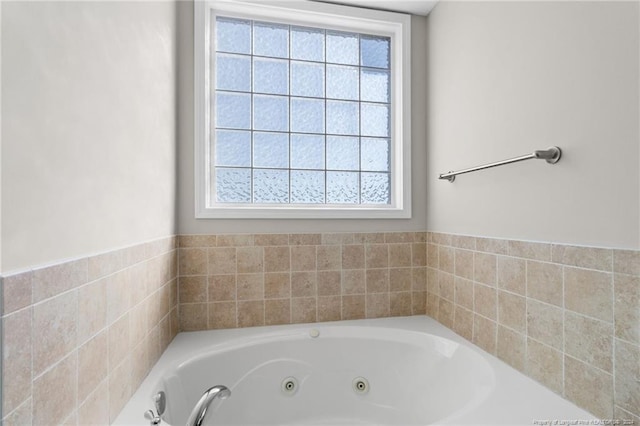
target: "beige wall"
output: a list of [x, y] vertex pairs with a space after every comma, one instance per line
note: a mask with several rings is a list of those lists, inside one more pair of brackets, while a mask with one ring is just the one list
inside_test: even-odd
[[[622, 248], [640, 248], [639, 35], [638, 2], [440, 2], [428, 17], [428, 129], [427, 229], [441, 232]], [[563, 160], [553, 167], [541, 161], [531, 161], [462, 176], [453, 184], [437, 179], [438, 174], [529, 153], [556, 144], [564, 150]]]
[[2, 267], [4, 272], [86, 255], [174, 234], [175, 175], [175, 5], [171, 2], [3, 2], [2, 25], [2, 122]]
[[426, 221], [426, 194], [424, 189], [426, 152], [426, 130], [424, 118], [426, 101], [424, 71], [426, 60], [424, 45], [426, 22], [424, 17], [413, 17], [412, 22], [412, 118], [412, 219], [374, 220], [249, 220], [195, 219], [194, 194], [194, 178], [193, 89], [193, 4], [189, 2], [181, 2], [178, 7], [179, 23], [180, 28], [178, 45], [180, 62], [178, 90], [179, 95], [178, 194], [178, 233], [185, 234], [272, 232], [276, 233], [301, 232], [332, 232], [401, 231], [416, 231], [425, 229]]

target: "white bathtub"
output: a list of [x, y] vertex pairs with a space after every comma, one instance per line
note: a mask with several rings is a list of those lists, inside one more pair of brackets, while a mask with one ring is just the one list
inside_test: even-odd
[[[420, 425], [440, 424], [533, 425], [535, 420], [596, 419], [590, 414], [555, 394], [496, 358], [482, 351], [429, 317], [411, 317], [183, 333], [177, 336], [116, 420], [114, 425], [148, 425], [142, 414], [155, 406], [151, 399], [159, 390], [167, 394], [167, 405], [162, 424], [184, 425], [190, 412], [204, 391], [215, 385], [225, 385], [233, 391], [229, 399], [213, 402], [204, 422], [208, 425]], [[367, 389], [363, 392], [354, 390], [354, 379], [366, 378]], [[284, 391], [282, 385], [287, 378], [294, 378], [296, 385], [293, 391]]]

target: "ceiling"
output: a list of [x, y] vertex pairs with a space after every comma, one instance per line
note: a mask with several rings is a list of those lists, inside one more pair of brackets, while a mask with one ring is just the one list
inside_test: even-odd
[[438, 0], [319, 0], [325, 2], [370, 8], [401, 12], [419, 15], [427, 15], [433, 8], [436, 4]]

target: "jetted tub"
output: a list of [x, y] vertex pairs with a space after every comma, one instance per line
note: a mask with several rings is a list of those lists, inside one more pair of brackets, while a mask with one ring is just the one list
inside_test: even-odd
[[232, 392], [226, 400], [214, 400], [206, 414], [205, 425], [421, 425], [439, 424], [532, 425], [535, 420], [594, 420], [593, 416], [483, 351], [428, 317], [411, 317], [181, 333], [173, 341], [116, 420], [114, 425], [148, 425], [143, 412], [154, 408], [153, 396], [162, 390], [166, 395], [166, 409], [162, 417], [162, 424], [185, 425], [191, 411], [204, 392], [214, 385], [226, 385]]

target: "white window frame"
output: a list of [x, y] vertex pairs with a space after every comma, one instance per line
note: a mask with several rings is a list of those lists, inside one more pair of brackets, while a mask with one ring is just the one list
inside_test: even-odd
[[[194, 42], [195, 154], [195, 206], [196, 218], [244, 218], [263, 219], [267, 218], [296, 219], [411, 219], [411, 87], [410, 58], [411, 42], [410, 15], [309, 1], [293, 0], [286, 1], [196, 0], [194, 4]], [[228, 204], [210, 203], [210, 136], [214, 128], [210, 118], [215, 97], [211, 96], [214, 69], [209, 49], [214, 39], [210, 24], [218, 13], [223, 16], [329, 29], [357, 33], [374, 34], [391, 38], [390, 70], [391, 74], [391, 159], [391, 199], [389, 205], [285, 204]]]

